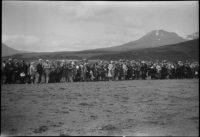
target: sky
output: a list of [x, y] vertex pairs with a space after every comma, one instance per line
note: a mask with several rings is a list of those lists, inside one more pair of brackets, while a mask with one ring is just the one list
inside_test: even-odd
[[199, 31], [199, 5], [198, 1], [165, 1], [132, 2], [112, 1], [108, 2], [104, 1], [94, 1], [96, 2], [88, 1], [2, 1], [2, 42], [8, 46], [15, 49], [20, 50], [40, 52], [71, 51], [78, 51], [92, 49], [102, 48], [121, 45], [138, 39], [152, 31], [162, 29], [170, 32], [174, 32], [183, 37]]

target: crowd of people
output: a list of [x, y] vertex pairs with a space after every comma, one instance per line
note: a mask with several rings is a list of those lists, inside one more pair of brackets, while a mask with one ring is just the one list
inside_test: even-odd
[[151, 79], [186, 79], [199, 78], [199, 64], [198, 62], [178, 61], [170, 62], [165, 60], [161, 61], [157, 60], [155, 62], [149, 61], [141, 61], [127, 60], [121, 59], [118, 61], [100, 61], [96, 62], [85, 59], [79, 60], [57, 60], [52, 61], [39, 59], [38, 63], [32, 62], [26, 62], [23, 60], [19, 60], [10, 58], [8, 59], [3, 59], [1, 68], [2, 72], [2, 84], [23, 84], [27, 83], [28, 84], [49, 83], [70, 82], [76, 82], [99, 81], [107, 81], [130, 80], [137, 80], [141, 79], [143, 80], [148, 77]]

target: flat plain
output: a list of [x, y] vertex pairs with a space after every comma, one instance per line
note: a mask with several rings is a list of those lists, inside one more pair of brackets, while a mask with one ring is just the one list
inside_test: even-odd
[[171, 136], [199, 136], [199, 79], [184, 79], [182, 80], [138, 80], [118, 81], [86, 82], [63, 83], [47, 84], [21, 84], [1, 85], [1, 135], [28, 136], [43, 136], [60, 135], [71, 136], [75, 135], [84, 136], [96, 135], [109, 136], [117, 135], [132, 136], [150, 136], [154, 135]]

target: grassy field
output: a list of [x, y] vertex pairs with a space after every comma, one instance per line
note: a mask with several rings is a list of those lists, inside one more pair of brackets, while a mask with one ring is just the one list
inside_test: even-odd
[[2, 85], [1, 90], [1, 135], [28, 135], [42, 136], [45, 135], [65, 135], [69, 136], [78, 135], [80, 136], [85, 135], [115, 135], [152, 136], [160, 135], [158, 136], [199, 136], [199, 79], [191, 79], [189, 80], [145, 80], [115, 81], [89, 82], [67, 83], [45, 84], [26, 84], [22, 85], [18, 84], [12, 85]]

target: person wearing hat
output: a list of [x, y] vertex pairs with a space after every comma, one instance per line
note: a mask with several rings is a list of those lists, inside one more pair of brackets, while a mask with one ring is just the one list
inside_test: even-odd
[[147, 75], [147, 65], [144, 60], [143, 62], [142, 60], [140, 68], [141, 72], [140, 75], [141, 73], [141, 77], [143, 80], [147, 77], [146, 73]]
[[51, 68], [52, 68], [48, 60], [45, 61], [46, 64], [44, 66], [44, 70], [45, 82], [48, 83], [49, 83], [50, 77]]
[[36, 72], [37, 76], [37, 80], [36, 83], [41, 83], [41, 80], [43, 72], [42, 59], [39, 59], [39, 62], [36, 66], [36, 70], [37, 74]]
[[8, 64], [7, 62], [5, 66], [6, 76], [6, 82], [4, 83], [8, 84], [12, 84], [13, 83], [12, 76], [13, 78], [13, 74], [14, 64], [12, 63], [12, 59], [10, 59], [12, 58], [8, 59]]

